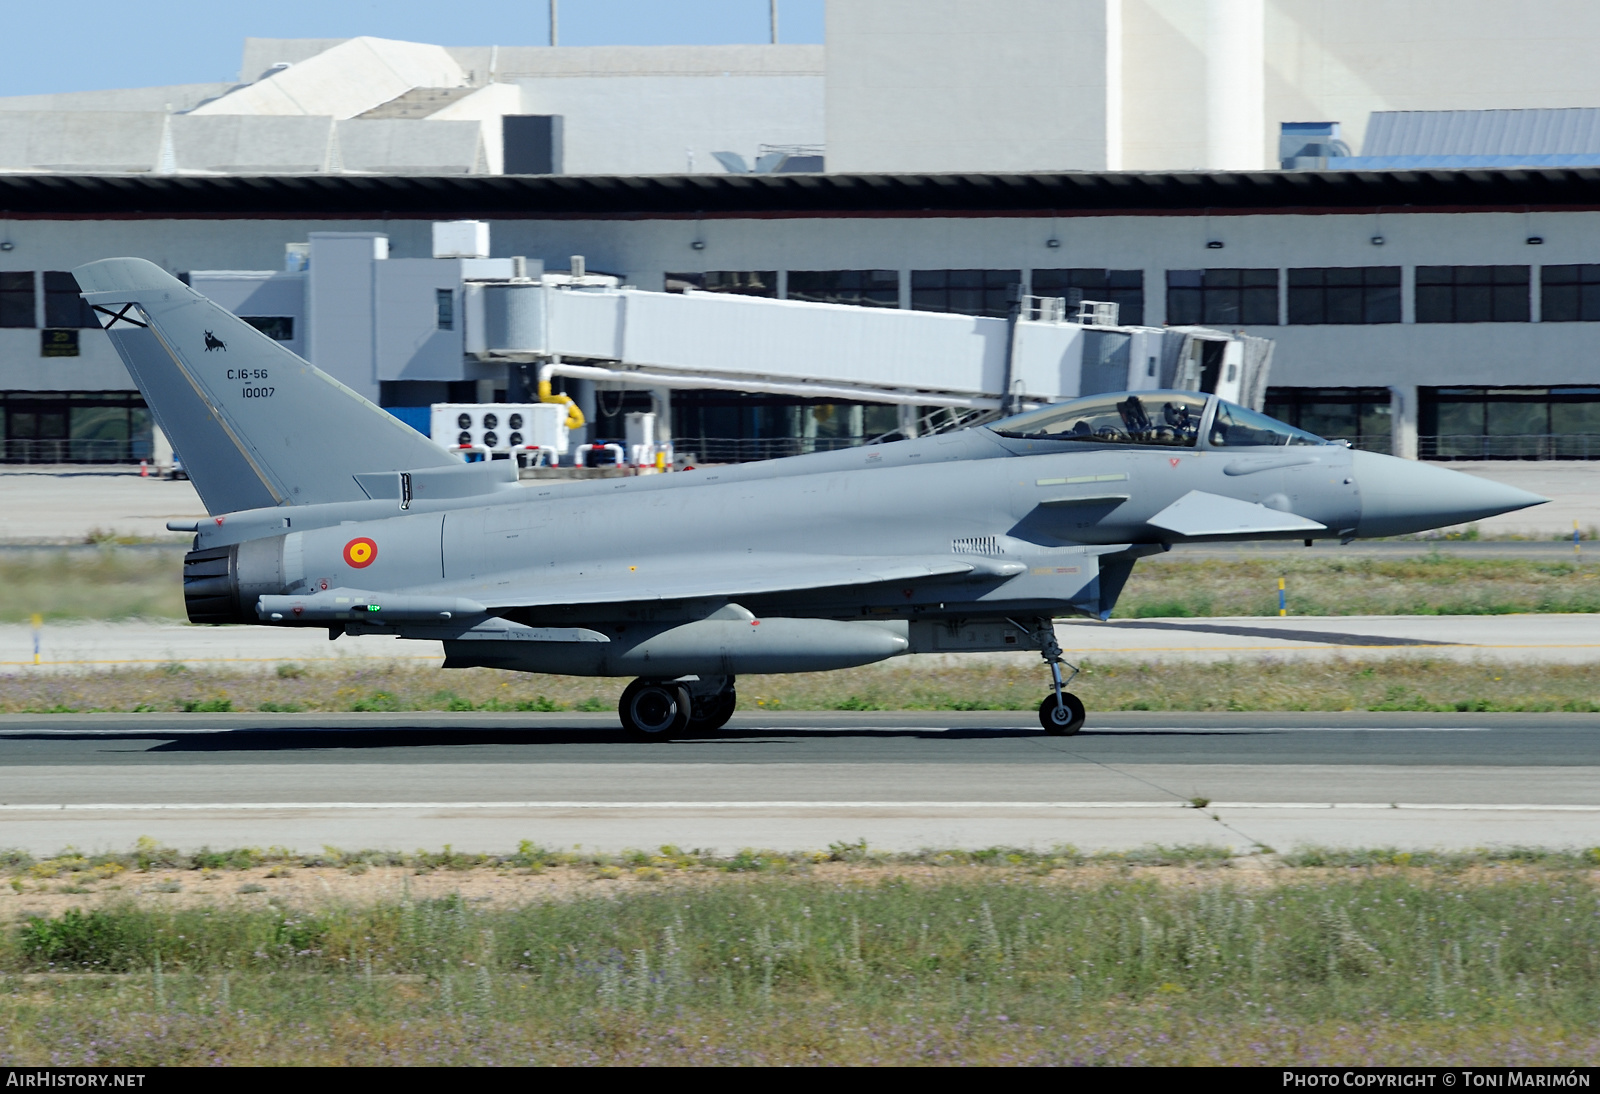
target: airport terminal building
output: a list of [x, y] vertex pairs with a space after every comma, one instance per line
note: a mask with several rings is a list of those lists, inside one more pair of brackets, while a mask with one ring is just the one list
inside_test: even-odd
[[[388, 259], [430, 259], [435, 221], [488, 221], [491, 255], [567, 270], [572, 257], [639, 290], [722, 292], [878, 308], [1005, 316], [1011, 293], [1117, 303], [1124, 325], [1219, 327], [1275, 341], [1267, 410], [1301, 427], [1370, 449], [1429, 459], [1600, 457], [1600, 82], [1577, 57], [1540, 57], [1530, 34], [1506, 25], [1494, 78], [1404, 82], [1382, 58], [1358, 64], [1362, 18], [1287, 0], [1065, 4], [1010, 0], [1009, 42], [1033, 42], [1026, 60], [985, 39], [954, 58], [952, 38], [915, 29], [898, 0], [831, 6], [827, 46], [466, 50], [377, 41], [249, 43], [239, 84], [0, 99], [0, 416], [7, 459], [138, 459], [149, 422], [126, 371], [77, 297], [70, 269], [104, 256], [140, 255], [175, 273], [305, 270], [310, 237], [323, 232], [380, 236]], [[505, 371], [458, 355], [403, 369], [319, 353], [306, 300], [273, 305], [263, 294], [249, 319], [370, 398], [397, 409], [500, 396], [513, 381]], [[794, 398], [701, 391], [673, 401], [675, 435], [759, 437], [793, 428]], [[1412, 42], [1411, 61], [1444, 70], [1471, 60], [1471, 41]], [[1582, 42], [1600, 37], [1586, 6], [1548, 0]], [[976, 111], [998, 71], [1020, 97]], [[961, 111], [916, 93], [934, 71]], [[288, 86], [297, 78], [326, 99], [318, 105]], [[1459, 5], [1443, 6], [1440, 26], [1462, 22]], [[1239, 87], [1222, 77], [1242, 71], [1266, 74]], [[428, 296], [430, 323], [446, 322], [438, 296]], [[277, 279], [280, 301], [306, 280]]]

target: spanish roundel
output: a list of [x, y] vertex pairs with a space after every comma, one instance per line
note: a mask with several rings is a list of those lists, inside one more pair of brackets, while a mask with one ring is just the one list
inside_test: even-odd
[[377, 545], [371, 538], [361, 537], [352, 540], [344, 546], [343, 556], [345, 561], [349, 566], [359, 569], [367, 567], [375, 561], [377, 554]]

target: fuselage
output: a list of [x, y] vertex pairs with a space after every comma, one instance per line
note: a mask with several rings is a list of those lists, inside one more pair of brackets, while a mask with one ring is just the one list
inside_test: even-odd
[[[856, 616], [864, 604], [913, 612], [965, 613], [987, 603], [997, 609], [1099, 614], [1110, 608], [1091, 587], [1101, 560], [1149, 553], [1182, 538], [1146, 522], [1193, 489], [1288, 510], [1326, 526], [1328, 536], [1351, 535], [1361, 512], [1350, 450], [1338, 445], [1298, 448], [1171, 449], [1005, 439], [984, 428], [959, 433], [774, 461], [678, 473], [515, 488], [469, 504], [419, 503], [402, 512], [394, 502], [257, 511], [203, 525], [196, 547], [207, 548], [245, 540], [282, 542], [275, 552], [264, 543], [248, 553], [266, 561], [244, 583], [256, 595], [342, 588], [470, 598], [500, 608], [521, 608], [527, 620], [597, 618], [616, 611], [611, 602], [587, 604], [582, 594], [562, 602], [561, 589], [601, 575], [650, 574], [665, 560], [697, 558], [708, 572], [743, 556], [784, 560], [808, 554], [847, 558], [968, 557], [1022, 564], [1021, 572], [895, 588], [754, 594], [767, 614]], [[640, 581], [635, 599], [642, 603], [675, 599], [672, 589]], [[345, 548], [356, 540], [371, 540], [374, 558], [351, 558]], [[545, 604], [517, 604], [519, 590], [538, 589]]]
[[[638, 672], [625, 653], [639, 642], [691, 624], [721, 636], [731, 624], [705, 621], [729, 604], [757, 620], [829, 620], [874, 626], [854, 663], [929, 647], [918, 629], [1013, 625], [1019, 617], [1108, 616], [1137, 559], [1191, 539], [1162, 518], [1175, 506], [1242, 504], [1269, 519], [1236, 534], [1207, 530], [1205, 539], [1351, 539], [1363, 530], [1362, 480], [1384, 479], [1385, 521], [1394, 526], [1395, 476], [1419, 476], [1436, 492], [1458, 480], [1488, 489], [1480, 480], [1331, 443], [1226, 444], [1218, 433], [1191, 431], [1188, 444], [1110, 443], [980, 429], [775, 461], [656, 475], [515, 487], [472, 499], [368, 502], [249, 511], [217, 518], [200, 528], [194, 556], [210, 567], [206, 620], [313, 625], [453, 642], [470, 662], [523, 668], [536, 647], [541, 671]], [[542, 637], [508, 656], [480, 642], [486, 624]], [[852, 646], [846, 631], [796, 629], [802, 647]], [[964, 648], [1003, 648], [1017, 639], [993, 631], [992, 641], [971, 637]], [[883, 653], [879, 631], [902, 635], [901, 647]], [[279, 607], [270, 613], [257, 605], [263, 595]], [[1436, 512], [1410, 518], [1423, 528]]]

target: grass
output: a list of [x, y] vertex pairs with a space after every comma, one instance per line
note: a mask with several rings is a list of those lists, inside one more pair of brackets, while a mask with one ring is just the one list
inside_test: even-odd
[[[1085, 661], [1071, 687], [1091, 711], [1555, 711], [1600, 711], [1600, 680], [1589, 665], [1479, 663], [1414, 657], [1282, 661], [1264, 657], [1221, 662]], [[740, 678], [741, 710], [1032, 710], [1045, 692], [1038, 664], [1026, 661], [929, 668], [889, 664], [829, 673]]]
[[[1123, 617], [1276, 616], [1278, 578], [1287, 579], [1289, 610], [1294, 615], [1403, 614], [1503, 614], [1513, 612], [1600, 612], [1600, 565], [1554, 560], [1508, 558], [1472, 559], [1430, 551], [1419, 545], [1416, 557], [1380, 558], [1317, 552], [1298, 557], [1185, 560], [1182, 551], [1141, 561], [1123, 594], [1116, 615]], [[151, 618], [182, 619], [181, 550], [120, 550], [107, 544], [96, 551], [51, 549], [0, 555], [0, 622], [25, 622], [36, 612], [50, 620]]]
[[[649, 1063], [882, 1064], [1585, 1065], [1600, 1051], [1600, 855], [1531, 853], [1406, 859], [1392, 852], [1300, 852], [1312, 861], [1241, 872], [1216, 849], [1152, 849], [1144, 858], [1004, 851], [876, 856], [860, 843], [804, 856], [750, 851], [719, 860], [671, 849], [612, 857], [559, 855], [525, 844], [514, 856], [411, 856], [407, 871], [489, 872], [507, 886], [530, 874], [565, 870], [573, 881], [560, 896], [489, 903], [454, 892], [414, 896], [405, 873], [379, 899], [294, 901], [261, 894], [196, 904], [188, 893], [88, 899], [59, 915], [16, 920], [0, 937], [0, 1064], [645, 1064]], [[157, 869], [164, 850], [145, 844], [127, 869]], [[223, 870], [250, 857], [233, 851], [193, 870]], [[16, 857], [12, 869], [34, 880], [46, 871]]]
[[[358, 875], [373, 867], [398, 867], [419, 876], [441, 872], [466, 876], [475, 870], [536, 875], [557, 868], [575, 870], [590, 881], [609, 868], [625, 868], [642, 877], [642, 870], [700, 876], [706, 873], [789, 875], [827, 864], [885, 869], [890, 867], [993, 868], [1037, 875], [1071, 867], [1227, 867], [1237, 862], [1231, 849], [1215, 845], [1149, 845], [1129, 851], [1083, 852], [1068, 844], [1045, 850], [1001, 847], [972, 850], [882, 851], [862, 840], [833, 842], [826, 850], [792, 852], [746, 849], [730, 856], [669, 846], [615, 853], [550, 848], [524, 840], [513, 853], [460, 852], [447, 845], [438, 851], [344, 850], [330, 845], [310, 854], [280, 847], [182, 850], [142, 836], [131, 850], [86, 853], [71, 847], [41, 860], [20, 849], [0, 850], [0, 876], [16, 880], [15, 891], [48, 891], [47, 882], [62, 881], [75, 886], [122, 880], [132, 876], [195, 872], [213, 881], [225, 873], [267, 869], [266, 878], [291, 876], [294, 869], [330, 869]], [[1390, 848], [1336, 849], [1307, 846], [1272, 857], [1271, 862], [1292, 869], [1412, 868], [1451, 876], [1498, 867], [1516, 867], [1568, 873], [1600, 868], [1600, 846], [1582, 850], [1513, 847], [1452, 851], [1400, 851]]]
[[[1085, 661], [1071, 687], [1093, 711], [1453, 711], [1600, 712], [1600, 679], [1589, 665], [1464, 662], [1420, 656], [1281, 661], [1268, 658], [1215, 662]], [[545, 712], [601, 712], [614, 710], [625, 679], [517, 675], [485, 669], [457, 670], [396, 666], [361, 668], [290, 666], [278, 673], [167, 668], [85, 674], [32, 674], [25, 670], [0, 678], [0, 713], [428, 711]], [[740, 677], [740, 711], [873, 710], [1023, 711], [1036, 708], [1047, 686], [1041, 667], [1029, 658], [930, 668], [893, 663], [824, 673]]]
[[1381, 615], [1487, 615], [1539, 612], [1600, 612], [1600, 564], [1553, 560], [1512, 558], [1473, 558], [1428, 552], [1405, 558], [1327, 555], [1186, 561], [1181, 551], [1141, 561], [1118, 603], [1117, 617], [1276, 616], [1279, 577], [1286, 579], [1288, 613], [1298, 616]]
[[183, 618], [184, 610], [181, 582], [182, 550], [120, 550], [107, 543], [94, 550], [43, 549], [0, 553], [0, 623], [26, 623], [35, 612], [50, 620], [160, 618]]

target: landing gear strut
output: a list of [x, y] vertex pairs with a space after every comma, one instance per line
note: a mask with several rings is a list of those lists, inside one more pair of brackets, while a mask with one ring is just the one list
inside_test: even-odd
[[1062, 689], [1078, 674], [1077, 668], [1069, 664], [1072, 674], [1064, 682], [1062, 675], [1062, 651], [1055, 637], [1053, 620], [1048, 618], [1035, 619], [1035, 629], [1032, 633], [1038, 645], [1043, 659], [1050, 669], [1054, 692], [1045, 698], [1039, 708], [1040, 723], [1048, 735], [1076, 735], [1086, 720], [1086, 708], [1076, 695]]
[[672, 680], [645, 678], [636, 679], [626, 688], [619, 702], [619, 715], [625, 732], [635, 740], [659, 741], [682, 735], [687, 731], [710, 732], [722, 727], [734, 713], [737, 701], [734, 676], [691, 676]]
[[696, 680], [684, 682], [691, 692], [692, 707], [689, 728], [691, 732], [711, 732], [721, 728], [730, 719], [736, 708], [737, 700], [734, 676], [715, 677], [703, 676]]

